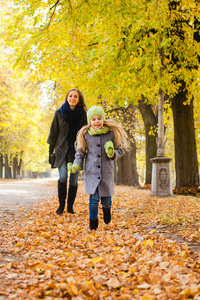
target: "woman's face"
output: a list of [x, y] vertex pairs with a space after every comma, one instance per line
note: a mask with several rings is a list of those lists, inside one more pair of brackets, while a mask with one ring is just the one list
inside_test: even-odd
[[71, 90], [73, 91], [70, 91], [67, 97], [67, 101], [69, 105], [70, 109], [74, 110], [79, 101], [79, 95], [77, 91]]
[[97, 129], [101, 129], [103, 126], [103, 119], [100, 115], [96, 115], [92, 117], [91, 120], [90, 125], [91, 123], [92, 128]]

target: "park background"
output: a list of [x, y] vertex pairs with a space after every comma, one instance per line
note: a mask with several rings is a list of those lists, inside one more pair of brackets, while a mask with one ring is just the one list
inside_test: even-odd
[[60, 107], [68, 90], [73, 87], [77, 87], [84, 93], [88, 108], [95, 104], [103, 105], [108, 118], [113, 117], [122, 123], [128, 134], [131, 142], [131, 150], [120, 159], [116, 167], [116, 183], [133, 186], [151, 184], [152, 164], [150, 159], [157, 156], [158, 100], [160, 94], [164, 95], [165, 141], [165, 156], [172, 159], [172, 188], [193, 187], [197, 188], [199, 184], [199, 161], [200, 157], [199, 132], [200, 128], [199, 107], [199, 72], [200, 46], [199, 24], [200, 12], [198, 1], [144, 1], [113, 0], [103, 1], [38, 1], [5, 1], [1, 0], [1, 29], [0, 106], [0, 178], [14, 178], [56, 176], [55, 170], [51, 170], [48, 161], [48, 146], [46, 142], [50, 126], [55, 110]]
[[[198, 196], [200, 147], [199, 142], [200, 126], [199, 109], [200, 8], [198, 0], [105, 0], [20, 0], [6, 1], [0, 0], [0, 53], [1, 57], [0, 74], [0, 166], [1, 190], [15, 183], [13, 199], [0, 207], [0, 299], [35, 300], [39, 299], [94, 300], [169, 300], [200, 299], [200, 205]], [[48, 146], [46, 142], [50, 126], [55, 110], [60, 107], [67, 92], [71, 87], [77, 87], [84, 93], [88, 107], [97, 104], [103, 105], [108, 117], [113, 117], [123, 124], [131, 141], [131, 150], [125, 154], [116, 166], [116, 184], [112, 207], [112, 222], [108, 225], [103, 223], [102, 211], [99, 209], [99, 229], [95, 232], [89, 230], [88, 195], [84, 195], [84, 184], [80, 180], [74, 215], [64, 212], [62, 216], [55, 214], [58, 202], [57, 195], [57, 179], [20, 180], [24, 177], [50, 176], [51, 170], [48, 161]], [[164, 96], [165, 156], [172, 159], [172, 186], [188, 195], [174, 195], [168, 198], [152, 196], [147, 188], [151, 182], [152, 163], [150, 159], [157, 156], [158, 110], [158, 98]], [[14, 205], [22, 195], [17, 193], [17, 189], [26, 182], [37, 184], [43, 180], [48, 183], [40, 188], [44, 201], [39, 201], [39, 187], [32, 190], [31, 194], [39, 203], [27, 209], [24, 205]], [[53, 191], [50, 199], [47, 192]], [[3, 193], [4, 202], [7, 196]]]

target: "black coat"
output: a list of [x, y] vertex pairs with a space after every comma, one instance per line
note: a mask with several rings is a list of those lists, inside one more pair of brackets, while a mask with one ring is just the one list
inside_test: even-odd
[[[68, 141], [67, 136], [68, 138], [69, 125], [64, 119], [61, 115], [60, 110], [61, 109], [57, 109], [54, 115], [50, 129], [49, 135], [47, 141], [47, 143], [53, 146], [55, 154], [55, 161], [54, 166], [55, 168], [60, 167], [64, 159], [67, 157], [68, 161], [69, 162], [73, 162], [74, 158], [74, 155], [70, 154], [68, 154]], [[85, 125], [87, 125], [87, 118], [85, 110], [84, 113], [79, 123], [79, 130]]]

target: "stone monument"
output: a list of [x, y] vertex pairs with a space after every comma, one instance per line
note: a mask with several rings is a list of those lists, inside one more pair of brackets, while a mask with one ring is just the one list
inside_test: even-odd
[[162, 92], [159, 93], [158, 110], [158, 128], [157, 149], [157, 157], [151, 159], [152, 163], [153, 163], [152, 168], [151, 194], [152, 196], [156, 196], [163, 197], [173, 196], [172, 188], [171, 171], [171, 158], [166, 158], [164, 154], [164, 144], [165, 146], [164, 137], [164, 96]]

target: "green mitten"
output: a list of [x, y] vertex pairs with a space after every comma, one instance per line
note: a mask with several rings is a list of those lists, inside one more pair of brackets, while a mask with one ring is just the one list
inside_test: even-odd
[[106, 153], [109, 158], [112, 158], [114, 155], [114, 145], [112, 141], [107, 141], [109, 142], [106, 142], [104, 146]]
[[68, 163], [67, 166], [68, 171], [71, 173], [72, 171], [72, 163]]
[[71, 173], [75, 173], [80, 171], [81, 170], [81, 166], [76, 164], [73, 164], [72, 167]]

